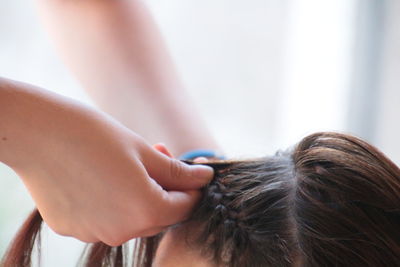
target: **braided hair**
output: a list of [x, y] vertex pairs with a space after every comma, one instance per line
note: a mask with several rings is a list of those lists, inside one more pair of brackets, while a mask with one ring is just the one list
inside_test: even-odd
[[[238, 161], [213, 161], [206, 164], [215, 168], [215, 176], [211, 183], [203, 189], [203, 197], [198, 207], [187, 221], [176, 226], [176, 230], [183, 229], [190, 249], [200, 250], [203, 256], [219, 266], [240, 267], [292, 266], [325, 267], [337, 266], [352, 267], [400, 266], [400, 173], [400, 169], [376, 148], [355, 137], [343, 134], [326, 132], [314, 134], [306, 137], [291, 151], [279, 153], [273, 156], [254, 160]], [[40, 239], [41, 217], [36, 209], [18, 233], [0, 265], [5, 266], [31, 266], [31, 256], [35, 240]], [[97, 243], [89, 247], [83, 258], [84, 266], [127, 266], [123, 247], [112, 248], [102, 243]], [[150, 267], [161, 236], [138, 239], [135, 245], [134, 266], [143, 267]]]
[[[210, 258], [220, 266], [267, 266], [290, 266], [293, 261], [291, 256], [296, 240], [291, 230], [290, 207], [290, 198], [293, 188], [293, 166], [289, 153], [279, 153], [273, 157], [243, 162], [232, 162], [220, 169], [213, 166], [216, 171], [215, 179], [204, 189], [204, 199], [193, 215], [191, 220], [194, 224], [198, 223], [197, 229], [201, 229], [196, 242], [202, 249], [203, 256]], [[283, 257], [270, 257], [278, 254]], [[265, 242], [271, 244], [266, 247]], [[255, 258], [250, 255], [257, 255]]]

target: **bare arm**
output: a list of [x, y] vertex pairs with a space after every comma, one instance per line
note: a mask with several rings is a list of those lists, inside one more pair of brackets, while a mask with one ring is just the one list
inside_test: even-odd
[[43, 19], [58, 47], [64, 60], [92, 97], [100, 107], [151, 142], [163, 141], [171, 148], [172, 152], [178, 154], [193, 149], [200, 148], [217, 149], [217, 145], [207, 130], [203, 121], [194, 107], [178, 75], [158, 28], [144, 3], [139, 0], [38, 0]]
[[121, 125], [109, 116], [85, 106], [71, 99], [65, 98], [51, 92], [26, 84], [0, 78], [0, 160], [12, 168], [19, 175], [31, 194], [43, 218], [52, 229], [60, 234], [73, 236], [87, 242], [102, 241], [111, 245], [118, 245], [134, 237], [154, 234], [164, 229], [167, 225], [174, 224], [186, 218], [200, 197], [199, 188], [213, 177], [213, 170], [204, 166], [189, 166], [179, 161], [170, 158], [150, 147], [142, 138]]

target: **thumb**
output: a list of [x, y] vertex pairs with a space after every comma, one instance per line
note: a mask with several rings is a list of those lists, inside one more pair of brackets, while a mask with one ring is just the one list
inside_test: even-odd
[[152, 178], [166, 190], [186, 190], [199, 189], [208, 183], [213, 178], [214, 172], [212, 168], [208, 166], [197, 164], [193, 165], [189, 165], [178, 160], [167, 156], [149, 146], [141, 155], [143, 164], [148, 174]]

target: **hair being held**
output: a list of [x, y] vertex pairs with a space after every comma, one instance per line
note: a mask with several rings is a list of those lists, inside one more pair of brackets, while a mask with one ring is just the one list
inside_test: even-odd
[[[337, 133], [316, 133], [305, 138], [291, 150], [280, 152], [273, 156], [247, 161], [221, 161], [205, 163], [215, 168], [215, 178], [204, 190], [203, 198], [189, 219], [175, 228], [184, 235], [189, 248], [199, 250], [202, 256], [218, 266], [242, 267], [273, 266], [397, 266], [400, 260], [400, 169], [383, 154], [374, 147], [355, 137]], [[35, 210], [22, 227], [11, 244], [2, 262], [2, 266], [30, 266], [32, 250], [40, 235], [41, 217]], [[100, 243], [90, 244], [82, 259], [86, 266], [125, 266], [127, 262], [126, 255], [122, 246], [112, 248]], [[161, 236], [142, 238], [135, 243], [134, 266], [151, 266]]]

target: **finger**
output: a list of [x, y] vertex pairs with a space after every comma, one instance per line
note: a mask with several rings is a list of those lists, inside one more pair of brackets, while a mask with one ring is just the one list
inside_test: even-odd
[[154, 228], [148, 229], [137, 234], [139, 235], [136, 236], [141, 237], [147, 237], [154, 236], [158, 234], [167, 230], [169, 228], [167, 227], [158, 227]]
[[213, 178], [214, 172], [211, 167], [203, 165], [188, 165], [176, 159], [171, 158], [150, 147], [143, 152], [142, 153], [142, 162], [149, 176], [159, 183], [165, 190], [185, 190], [198, 189], [205, 185]]
[[92, 243], [99, 242], [99, 239], [96, 238], [92, 236], [79, 235], [81, 236], [75, 237], [80, 241], [86, 243]]
[[163, 143], [158, 143], [153, 145], [153, 148], [162, 153], [171, 158], [175, 158], [174, 157], [172, 154]]
[[198, 157], [193, 160], [195, 163], [206, 163], [210, 161], [205, 157]]
[[201, 192], [197, 190], [181, 191], [171, 191], [167, 192], [166, 198], [164, 200], [163, 208], [159, 210], [157, 221], [159, 221], [161, 226], [167, 226], [175, 224], [183, 221], [189, 218], [193, 210], [197, 205], [201, 197]]

